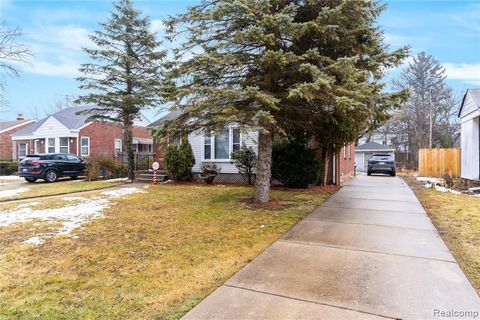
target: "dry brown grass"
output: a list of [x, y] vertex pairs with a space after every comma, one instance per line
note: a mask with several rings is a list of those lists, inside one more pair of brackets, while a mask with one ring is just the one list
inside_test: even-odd
[[476, 290], [480, 295], [480, 197], [476, 197], [468, 195], [457, 195], [450, 193], [444, 193], [433, 190], [424, 188], [412, 178], [404, 178], [413, 188], [416, 194], [443, 238], [454, 255], [463, 270]]
[[37, 319], [177, 319], [287, 231], [298, 221], [326, 199], [329, 193], [321, 190], [316, 192], [286, 191], [274, 190], [271, 197], [281, 205], [273, 208], [257, 208], [241, 201], [253, 193], [250, 187], [223, 187], [191, 185], [168, 185], [151, 187], [146, 193], [133, 195], [117, 200], [118, 204], [105, 211], [106, 217], [86, 225], [84, 229], [77, 232], [79, 239], [63, 238], [50, 239], [42, 246], [36, 248], [21, 243], [30, 236], [28, 229], [33, 225], [17, 225], [3, 229], [0, 236], [8, 239], [0, 249], [0, 313], [12, 318]]

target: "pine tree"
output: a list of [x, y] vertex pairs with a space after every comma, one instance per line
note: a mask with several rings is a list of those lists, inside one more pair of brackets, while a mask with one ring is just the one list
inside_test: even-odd
[[[330, 130], [328, 136], [352, 138], [378, 104], [392, 104], [398, 97], [381, 95], [382, 84], [375, 81], [382, 77], [381, 69], [397, 65], [407, 52], [405, 48], [392, 53], [387, 52], [381, 33], [374, 25], [376, 18], [383, 8], [377, 2], [336, 0], [324, 1], [251, 0], [227, 1], [204, 0], [201, 4], [168, 21], [170, 37], [186, 37], [183, 46], [176, 51], [178, 64], [172, 71], [171, 76], [179, 86], [171, 91], [177, 109], [182, 110], [182, 115], [164, 128], [163, 133], [183, 129], [187, 131], [202, 130], [207, 131], [219, 131], [232, 122], [244, 127], [259, 129], [257, 172], [254, 197], [255, 202], [263, 203], [268, 202], [271, 172], [272, 141], [275, 134], [284, 134], [289, 130], [300, 130], [312, 132], [321, 140], [323, 129]], [[332, 124], [340, 133], [335, 134], [325, 124]], [[358, 117], [358, 122], [349, 123], [345, 118]], [[332, 143], [331, 148], [339, 148], [339, 139]]]
[[128, 158], [128, 176], [131, 181], [134, 177], [134, 152], [132, 138], [132, 129], [134, 120], [138, 118], [142, 109], [154, 106], [161, 102], [162, 70], [162, 62], [165, 57], [165, 52], [158, 49], [160, 44], [150, 30], [150, 21], [148, 17], [142, 17], [142, 12], [134, 8], [131, 0], [121, 0], [114, 4], [115, 10], [107, 20], [101, 24], [103, 30], [94, 32], [90, 38], [96, 46], [84, 50], [94, 62], [82, 64], [80, 70], [84, 75], [78, 78], [81, 83], [80, 88], [91, 92], [76, 100], [77, 103], [94, 104], [94, 108], [88, 110], [91, 119], [102, 119], [123, 124], [124, 137]]

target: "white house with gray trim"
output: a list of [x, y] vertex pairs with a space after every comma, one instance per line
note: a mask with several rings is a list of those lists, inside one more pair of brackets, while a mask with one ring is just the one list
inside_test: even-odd
[[371, 141], [366, 143], [359, 145], [355, 147], [355, 160], [356, 170], [360, 172], [366, 172], [367, 164], [368, 160], [371, 158], [374, 153], [389, 154], [395, 159], [395, 149], [391, 147]]
[[461, 126], [461, 177], [466, 179], [475, 180], [480, 180], [480, 89], [468, 89], [464, 96], [458, 116], [460, 118]]
[[[195, 159], [195, 163], [192, 169], [193, 174], [200, 174], [202, 163], [210, 163], [215, 164], [221, 169], [220, 174], [215, 181], [238, 182], [241, 178], [239, 172], [235, 165], [231, 163], [231, 154], [235, 151], [239, 150], [242, 145], [250, 147], [256, 152], [258, 152], [258, 131], [241, 130], [237, 125], [233, 124], [226, 128], [223, 132], [209, 135], [201, 131], [188, 134], [188, 140], [191, 145]], [[167, 121], [172, 120], [179, 116], [179, 111], [171, 112], [150, 124], [148, 127], [161, 127]], [[170, 144], [180, 144], [180, 139], [171, 139]]]

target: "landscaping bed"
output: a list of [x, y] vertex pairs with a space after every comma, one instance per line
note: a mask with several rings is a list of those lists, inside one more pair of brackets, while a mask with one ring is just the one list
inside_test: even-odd
[[31, 229], [39, 228], [43, 233], [46, 225], [29, 222], [16, 224], [0, 229], [0, 239], [9, 239], [0, 248], [0, 314], [13, 318], [31, 319], [36, 318], [76, 319], [80, 318], [103, 319], [175, 319], [179, 318], [286, 232], [302, 218], [323, 202], [334, 190], [318, 188], [304, 192], [300, 190], [273, 190], [271, 196], [275, 205], [259, 208], [245, 200], [251, 196], [253, 188], [242, 186], [210, 186], [189, 184], [191, 185], [162, 185], [149, 187], [143, 192], [116, 199], [116, 203], [103, 211], [103, 217], [86, 224], [72, 232], [72, 236], [51, 238], [36, 246], [22, 243], [37, 232]]
[[480, 197], [464, 194], [455, 194], [448, 192], [440, 192], [434, 189], [425, 187], [425, 182], [418, 181], [413, 177], [404, 177], [405, 181], [410, 185], [419, 199], [447, 245], [454, 255], [463, 270], [476, 290], [480, 295]]

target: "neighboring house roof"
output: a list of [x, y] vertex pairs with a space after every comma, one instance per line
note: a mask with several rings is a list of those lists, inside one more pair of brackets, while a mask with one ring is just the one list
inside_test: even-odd
[[366, 143], [355, 147], [355, 152], [360, 151], [358, 152], [365, 151], [395, 151], [395, 149], [391, 147], [387, 146], [374, 142], [371, 141]]
[[1, 121], [0, 124], [0, 133], [3, 132], [13, 129], [22, 125], [25, 125], [33, 122], [36, 120], [15, 120], [11, 121]]
[[458, 117], [462, 116], [461, 115], [461, 113], [465, 103], [467, 95], [469, 95], [472, 99], [472, 100], [478, 109], [480, 109], [480, 88], [476, 88], [478, 89], [467, 89], [467, 90], [462, 100], [462, 103], [460, 109], [458, 113]]
[[161, 126], [167, 121], [176, 119], [181, 113], [182, 112], [178, 110], [176, 111], [170, 112], [163, 116], [157, 120], [148, 125], [148, 127], [157, 127]]
[[[23, 128], [12, 135], [13, 136], [25, 136], [32, 135], [48, 118], [53, 117], [65, 126], [68, 130], [77, 130], [84, 126], [85, 124], [89, 123], [88, 118], [92, 116], [92, 113], [80, 113], [83, 111], [95, 108], [95, 106], [76, 106], [63, 109], [37, 122]], [[140, 118], [134, 125], [139, 125], [144, 126], [146, 121], [148, 121], [142, 114]]]

